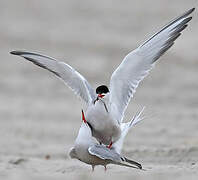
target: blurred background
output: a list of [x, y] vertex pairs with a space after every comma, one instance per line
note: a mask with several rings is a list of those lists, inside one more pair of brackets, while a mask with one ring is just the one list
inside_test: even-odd
[[108, 85], [112, 73], [126, 55], [142, 43], [160, 28], [179, 15], [198, 4], [196, 0], [168, 0], [164, 1], [154, 0], [124, 0], [102, 0], [98, 1], [92, 0], [58, 0], [54, 1], [42, 0], [27, 1], [23, 0], [0, 0], [0, 7], [0, 134], [0, 176], [9, 179], [18, 179], [30, 177], [34, 179], [50, 179], [70, 177], [75, 178], [90, 178], [113, 177], [118, 178], [145, 177], [154, 179], [172, 177], [176, 178], [197, 177], [198, 144], [198, 63], [197, 52], [198, 40], [197, 36], [198, 24], [197, 10], [193, 13], [193, 18], [188, 27], [182, 34], [175, 44], [158, 62], [155, 67], [139, 86], [134, 97], [131, 101], [126, 112], [125, 121], [129, 120], [142, 106], [146, 106], [145, 114], [146, 119], [131, 130], [126, 139], [123, 151], [125, 155], [142, 163], [149, 171], [141, 173], [127, 168], [109, 166], [109, 173], [103, 173], [103, 168], [96, 168], [96, 173], [90, 174], [91, 168], [78, 161], [72, 160], [68, 157], [68, 151], [72, 146], [77, 135], [81, 122], [81, 109], [86, 105], [74, 95], [72, 91], [52, 74], [30, 63], [19, 57], [10, 55], [9, 52], [13, 50], [25, 50], [44, 54], [65, 62], [80, 72], [91, 84], [95, 88], [102, 84]]

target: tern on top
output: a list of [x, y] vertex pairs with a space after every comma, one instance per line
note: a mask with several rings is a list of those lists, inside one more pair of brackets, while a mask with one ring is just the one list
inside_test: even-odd
[[194, 7], [172, 21], [158, 32], [156, 33], [136, 49], [130, 52], [124, 59], [118, 67], [113, 73], [111, 77], [109, 88], [107, 86], [103, 85], [97, 88], [96, 93], [86, 79], [77, 71], [67, 64], [50, 57], [43, 55], [30, 52], [18, 51], [12, 51], [11, 54], [21, 56], [35, 64], [43, 68], [48, 70], [64, 81], [71, 89], [87, 103], [87, 109], [85, 113], [87, 122], [89, 123], [92, 129], [92, 134], [99, 142], [110, 146], [120, 138], [121, 134], [121, 129], [120, 125], [123, 119], [125, 111], [130, 100], [133, 96], [141, 80], [147, 75], [154, 65], [157, 60], [173, 45], [176, 39], [180, 36], [182, 31], [187, 27], [187, 23], [193, 18], [188, 16], [196, 9]]

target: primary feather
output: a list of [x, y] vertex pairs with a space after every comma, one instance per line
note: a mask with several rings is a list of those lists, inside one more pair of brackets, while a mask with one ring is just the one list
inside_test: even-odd
[[121, 123], [124, 116], [125, 110], [130, 100], [133, 96], [139, 84], [143, 78], [147, 75], [154, 65], [155, 61], [161, 56], [173, 45], [175, 40], [180, 36], [182, 30], [183, 30], [187, 27], [187, 23], [193, 18], [188, 16], [195, 10], [192, 8], [171, 22], [150, 38], [136, 49], [128, 54], [124, 59], [120, 65], [113, 73], [111, 77], [110, 84], [110, 96], [111, 112], [117, 119], [117, 121]]
[[73, 68], [67, 64], [63, 62], [57, 60], [53, 58], [43, 55], [35, 53], [20, 51], [12, 51], [11, 54], [16, 55], [23, 57], [29, 61], [53, 73], [58, 77], [63, 80], [65, 84], [69, 86], [74, 92], [76, 94], [82, 98], [87, 104], [89, 104], [95, 100], [96, 96], [96, 95], [90, 84], [88, 82], [82, 75]]

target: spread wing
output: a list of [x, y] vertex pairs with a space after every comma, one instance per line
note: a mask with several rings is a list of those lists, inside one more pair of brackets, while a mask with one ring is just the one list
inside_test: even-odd
[[96, 95], [94, 91], [86, 79], [78, 72], [66, 63], [62, 62], [50, 57], [43, 55], [29, 52], [17, 51], [12, 51], [11, 54], [16, 55], [18, 55], [35, 64], [53, 73], [58, 77], [63, 80], [65, 84], [69, 86], [74, 92], [76, 94], [79, 96], [88, 104], [92, 102], [96, 99]]
[[187, 27], [187, 23], [193, 18], [188, 16], [194, 11], [194, 8], [189, 10], [182, 15], [177, 18], [164, 27], [136, 49], [127, 55], [119, 66], [113, 73], [111, 77], [110, 84], [110, 99], [111, 111], [112, 115], [116, 118], [119, 123], [121, 123], [124, 115], [125, 110], [131, 98], [134, 94], [141, 80], [147, 75], [154, 65], [157, 59], [161, 56], [173, 45], [175, 40], [180, 36], [182, 30], [183, 30]]

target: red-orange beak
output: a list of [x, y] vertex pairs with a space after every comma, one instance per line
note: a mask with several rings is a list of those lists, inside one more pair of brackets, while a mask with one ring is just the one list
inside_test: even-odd
[[106, 95], [99, 94], [98, 93], [98, 97], [102, 98]]
[[82, 119], [84, 123], [87, 123], [86, 118], [85, 120], [85, 116], [83, 110], [82, 111]]

